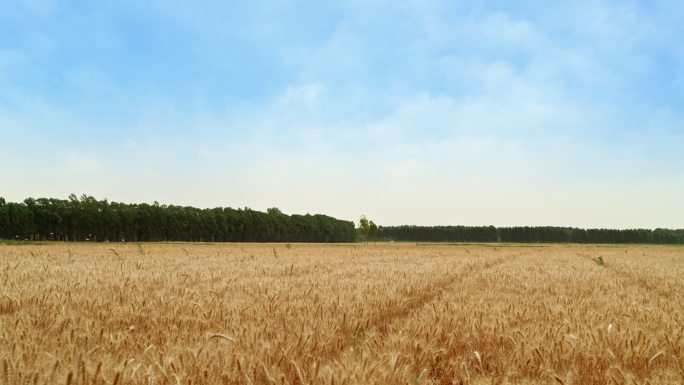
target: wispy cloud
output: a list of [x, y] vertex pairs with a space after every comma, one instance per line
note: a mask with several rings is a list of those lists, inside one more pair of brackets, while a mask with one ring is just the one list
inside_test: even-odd
[[0, 152], [0, 162], [13, 165], [0, 180], [0, 194], [10, 198], [85, 192], [112, 199], [171, 202], [203, 206], [226, 205], [259, 208], [278, 206], [289, 212], [323, 212], [352, 220], [363, 212], [384, 224], [550, 224], [588, 226], [683, 226], [684, 208], [677, 203], [684, 190], [684, 176], [680, 169], [684, 152], [684, 51], [678, 41], [684, 31], [684, 7], [673, 2], [598, 2], [475, 4], [442, 1], [313, 3], [284, 1], [187, 4], [162, 2], [77, 5], [64, 2], [25, 2], [14, 5], [0, 17], [5, 33], [0, 34], [0, 132], [7, 150]]

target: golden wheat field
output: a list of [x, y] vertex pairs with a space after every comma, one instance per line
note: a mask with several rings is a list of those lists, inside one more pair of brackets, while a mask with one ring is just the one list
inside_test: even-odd
[[[0, 245], [0, 381], [4, 384], [518, 384], [683, 384], [684, 378], [684, 247], [630, 246], [571, 246], [364, 244], [347, 245], [255, 244], [35, 244], [31, 245]], [[601, 256], [605, 266], [593, 260]]]

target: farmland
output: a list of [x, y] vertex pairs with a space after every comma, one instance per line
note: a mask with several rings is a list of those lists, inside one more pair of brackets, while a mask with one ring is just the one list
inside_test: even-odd
[[40, 243], [0, 245], [0, 384], [489, 384], [684, 384], [684, 247], [668, 246], [521, 245], [309, 244], [133, 244]]

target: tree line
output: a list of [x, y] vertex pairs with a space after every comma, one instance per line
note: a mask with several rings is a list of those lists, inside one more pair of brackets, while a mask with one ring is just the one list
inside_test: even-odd
[[47, 198], [28, 198], [19, 203], [7, 202], [0, 197], [0, 239], [42, 241], [127, 241], [132, 242], [157, 241], [254, 242], [353, 242], [359, 240], [429, 242], [508, 242], [531, 243], [605, 243], [684, 244], [684, 230], [658, 229], [585, 229], [569, 227], [550, 227], [438, 226], [377, 226], [363, 215], [356, 230], [353, 222], [341, 220], [324, 215], [286, 215], [276, 208], [271, 208], [264, 212], [249, 209], [217, 208], [205, 209], [183, 206], [152, 204], [128, 204], [99, 200], [87, 195], [78, 197], [73, 194], [66, 200]]
[[110, 202], [85, 195], [78, 197], [73, 194], [66, 200], [47, 198], [28, 198], [20, 203], [7, 202], [0, 197], [0, 239], [42, 241], [128, 241], [132, 242], [153, 241], [255, 242], [355, 242], [358, 236], [353, 222], [341, 220], [325, 215], [286, 215], [275, 207], [264, 212], [248, 209], [218, 208], [202, 209], [184, 206], [152, 204], [131, 204]]
[[667, 229], [624, 229], [585, 229], [569, 227], [554, 227], [550, 226], [536, 227], [522, 226], [514, 227], [473, 226], [379, 226], [375, 236], [375, 240], [386, 241], [441, 242], [501, 242], [524, 243], [612, 243], [619, 244], [623, 243], [644, 244], [684, 244], [684, 229], [675, 230]]

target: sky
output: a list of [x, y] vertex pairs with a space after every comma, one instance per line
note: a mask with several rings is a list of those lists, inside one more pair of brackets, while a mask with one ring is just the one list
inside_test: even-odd
[[320, 213], [355, 221], [362, 213], [380, 225], [549, 225], [622, 228], [684, 228], [684, 3], [680, 1], [374, 1], [160, 1], [0, 0], [0, 195], [13, 202], [30, 197], [66, 198], [70, 193], [123, 202], [177, 204], [201, 207], [249, 207], [260, 211], [275, 206], [287, 213]]

